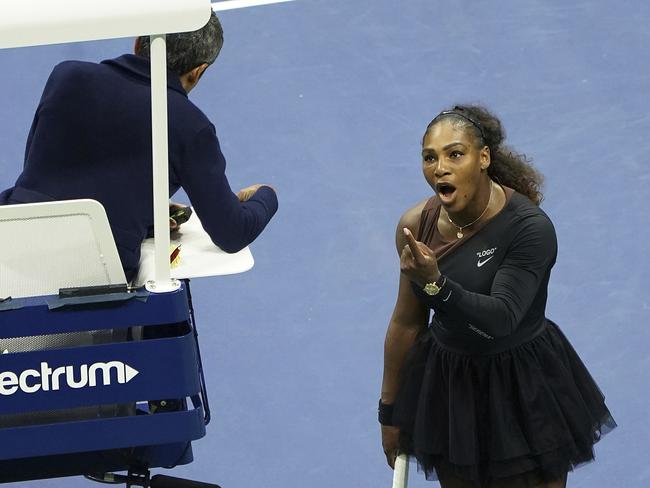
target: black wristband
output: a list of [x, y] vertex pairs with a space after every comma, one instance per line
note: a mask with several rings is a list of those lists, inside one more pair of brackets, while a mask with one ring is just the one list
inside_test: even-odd
[[393, 413], [393, 404], [383, 404], [380, 398], [378, 409], [378, 420], [381, 425], [388, 426], [392, 426], [394, 425], [392, 421]]

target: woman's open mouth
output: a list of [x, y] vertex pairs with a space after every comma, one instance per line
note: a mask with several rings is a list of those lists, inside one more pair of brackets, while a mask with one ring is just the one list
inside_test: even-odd
[[436, 186], [436, 191], [443, 204], [446, 203], [450, 203], [453, 199], [456, 189], [452, 184], [448, 183], [437, 183]]

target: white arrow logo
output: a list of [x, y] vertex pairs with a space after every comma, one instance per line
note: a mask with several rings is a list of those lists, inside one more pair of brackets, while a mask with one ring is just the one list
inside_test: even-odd
[[125, 368], [125, 382], [127, 383], [132, 379], [138, 374], [139, 374], [139, 371], [133, 368], [127, 364], [124, 364]]

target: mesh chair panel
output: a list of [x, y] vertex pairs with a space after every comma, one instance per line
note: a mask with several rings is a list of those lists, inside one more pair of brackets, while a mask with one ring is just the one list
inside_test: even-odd
[[[104, 211], [99, 203], [85, 200], [70, 202], [58, 202], [0, 207], [0, 296], [11, 296], [15, 298], [30, 296], [57, 294], [59, 288], [124, 283], [125, 279]], [[40, 209], [47, 215], [39, 214]], [[97, 205], [101, 210], [99, 215]], [[120, 272], [115, 272], [116, 266]]]

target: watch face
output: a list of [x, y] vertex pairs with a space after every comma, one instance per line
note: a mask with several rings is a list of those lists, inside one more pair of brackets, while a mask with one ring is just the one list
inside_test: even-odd
[[427, 283], [424, 288], [424, 292], [429, 295], [433, 296], [438, 294], [440, 292], [440, 288], [435, 282], [433, 283]]

